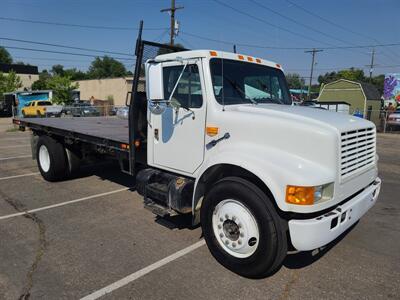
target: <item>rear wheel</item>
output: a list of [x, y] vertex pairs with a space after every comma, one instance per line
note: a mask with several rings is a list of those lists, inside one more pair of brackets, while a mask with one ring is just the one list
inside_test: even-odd
[[68, 170], [67, 159], [65, 151], [63, 145], [59, 143], [55, 140], [47, 136], [40, 136], [37, 145], [37, 153], [36, 157], [39, 170], [44, 179], [48, 181], [58, 181], [63, 179], [68, 176]]
[[252, 183], [238, 177], [230, 177], [218, 181], [206, 196], [201, 209], [201, 221], [204, 236], [211, 253], [221, 264], [234, 272], [246, 277], [255, 278], [271, 275], [279, 269], [287, 252], [287, 243], [284, 223], [277, 214], [268, 196]]

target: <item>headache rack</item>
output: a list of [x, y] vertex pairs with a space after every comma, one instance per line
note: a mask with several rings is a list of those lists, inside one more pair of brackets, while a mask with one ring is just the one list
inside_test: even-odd
[[136, 60], [133, 79], [132, 90], [130, 100], [127, 104], [129, 107], [129, 162], [129, 170], [123, 170], [131, 175], [135, 175], [135, 170], [147, 164], [147, 102], [146, 93], [145, 70], [145, 62], [149, 59], [153, 59], [158, 55], [188, 50], [184, 48], [142, 40], [143, 21], [140, 21], [138, 37], [136, 43], [135, 52]]

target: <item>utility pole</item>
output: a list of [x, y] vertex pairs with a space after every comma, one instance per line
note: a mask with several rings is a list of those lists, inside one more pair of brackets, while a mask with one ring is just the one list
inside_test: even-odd
[[236, 53], [237, 53], [236, 45], [234, 43], [233, 48], [233, 52]]
[[159, 11], [162, 12], [169, 12], [170, 14], [170, 45], [172, 46], [174, 45], [175, 31], [175, 11], [184, 8], [183, 6], [175, 6], [175, 0], [171, 0], [171, 7], [169, 8], [163, 9]]
[[372, 81], [372, 74], [374, 66], [374, 59], [375, 53], [375, 49], [373, 49], [372, 52], [371, 61], [369, 75], [369, 80], [371, 84]]
[[311, 100], [311, 89], [313, 74], [314, 67], [315, 61], [315, 55], [317, 52], [321, 52], [324, 50], [320, 49], [316, 49], [314, 48], [311, 50], [305, 51], [305, 53], [312, 53], [312, 60], [310, 76], [309, 82], [308, 93], [308, 100]]

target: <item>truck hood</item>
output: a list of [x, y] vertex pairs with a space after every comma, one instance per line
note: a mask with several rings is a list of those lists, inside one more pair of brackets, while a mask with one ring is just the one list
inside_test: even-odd
[[374, 126], [373, 123], [364, 119], [346, 114], [311, 107], [270, 104], [260, 104], [256, 105], [250, 104], [243, 104], [241, 105], [227, 106], [225, 110], [228, 110], [246, 113], [269, 116], [270, 117], [286, 119], [289, 121], [293, 121], [309, 123], [313, 123], [318, 126], [326, 126], [337, 129], [341, 132]]

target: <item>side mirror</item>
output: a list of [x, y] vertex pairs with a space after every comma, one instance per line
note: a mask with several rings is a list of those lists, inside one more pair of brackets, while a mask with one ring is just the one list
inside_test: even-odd
[[161, 63], [153, 62], [147, 62], [146, 65], [146, 89], [147, 99], [151, 101], [164, 100], [164, 93], [163, 80], [162, 67]]

